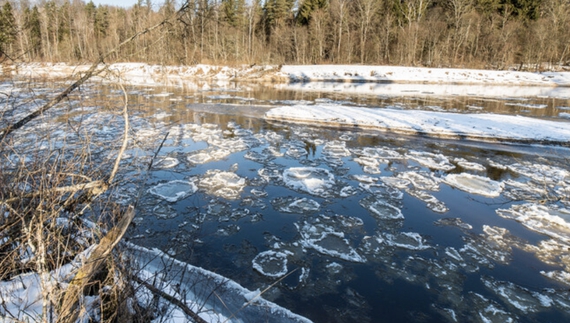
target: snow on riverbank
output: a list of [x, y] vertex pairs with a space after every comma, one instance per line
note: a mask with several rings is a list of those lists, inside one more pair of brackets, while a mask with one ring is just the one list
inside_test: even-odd
[[272, 121], [291, 122], [318, 125], [378, 130], [397, 133], [419, 135], [440, 138], [478, 140], [496, 142], [512, 142], [568, 145], [570, 141], [570, 124], [566, 122], [560, 122], [544, 120], [520, 116], [512, 116], [492, 114], [460, 114], [441, 112], [350, 107], [346, 106], [320, 104], [322, 105], [300, 105], [280, 107], [268, 111], [265, 115], [266, 119]]
[[[179, 301], [207, 322], [254, 322], [259, 320], [280, 323], [311, 323], [311, 321], [263, 298], [260, 291], [250, 291], [233, 281], [212, 272], [178, 261], [155, 249], [151, 250], [125, 242], [124, 247], [125, 256], [129, 255], [141, 269], [137, 274], [139, 279]], [[40, 275], [36, 273], [21, 274], [9, 281], [0, 281], [0, 296], [3, 305], [0, 309], [0, 316], [9, 321], [41, 321], [43, 300]], [[54, 284], [67, 285], [82, 261], [78, 257], [75, 261], [49, 273], [44, 277], [46, 286]], [[161, 298], [158, 307], [162, 310], [152, 322], [187, 322], [190, 320], [181, 309]], [[84, 307], [79, 321], [87, 321], [98, 315], [99, 300], [97, 296], [85, 296], [83, 300]], [[153, 294], [143, 285], [137, 287], [137, 301], [153, 303]], [[209, 297], [215, 292], [216, 297]]]
[[[193, 80], [214, 80], [225, 81], [234, 80], [292, 82], [325, 81], [348, 82], [405, 83], [501, 85], [561, 86], [570, 87], [570, 72], [545, 72], [539, 73], [529, 72], [434, 68], [385, 66], [339, 65], [286, 65], [281, 67], [270, 65], [244, 65], [235, 67], [206, 65], [202, 64], [187, 66], [169, 66], [151, 65], [143, 63], [116, 63], [110, 65], [108, 76], [112, 79], [119, 76], [124, 83], [143, 85], [182, 85], [186, 82]], [[17, 65], [12, 71], [2, 73], [31, 77], [65, 77], [88, 70], [88, 65], [73, 66], [61, 63], [30, 63]]]

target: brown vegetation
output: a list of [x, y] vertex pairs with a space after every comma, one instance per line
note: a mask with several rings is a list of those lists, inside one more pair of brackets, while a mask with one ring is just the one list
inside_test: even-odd
[[[567, 0], [300, 0], [252, 0], [223, 0], [219, 1], [192, 0], [183, 2], [188, 8], [176, 21], [161, 26], [161, 32], [144, 35], [107, 58], [111, 61], [133, 61], [170, 65], [203, 63], [218, 64], [246, 63], [295, 64], [359, 64], [404, 65], [439, 67], [469, 67], [501, 69], [514, 66], [527, 69], [549, 68], [566, 65], [570, 62], [570, 4]], [[15, 61], [83, 62], [96, 60], [100, 54], [109, 51], [142, 27], [155, 24], [173, 13], [179, 5], [173, 0], [167, 0], [159, 7], [141, 0], [132, 7], [100, 6], [78, 0], [42, 0], [33, 4], [27, 1], [2, 0], [0, 16], [0, 50]]]

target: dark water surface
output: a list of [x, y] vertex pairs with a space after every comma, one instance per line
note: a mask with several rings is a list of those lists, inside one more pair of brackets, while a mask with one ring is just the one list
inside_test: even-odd
[[[373, 132], [353, 132], [265, 122], [263, 112], [277, 105], [322, 103], [455, 111], [461, 113], [519, 114], [564, 121], [570, 110], [569, 96], [504, 98], [436, 96], [421, 92], [416, 96], [345, 93], [341, 90], [321, 91], [236, 84], [215, 85], [201, 84], [192, 89], [152, 88], [128, 88], [133, 139], [112, 199], [120, 203], [131, 203], [137, 198], [137, 182], [150, 158], [168, 132], [146, 184], [134, 224], [128, 233], [130, 241], [151, 248], [158, 248], [183, 261], [221, 274], [254, 291], [276, 284], [262, 296], [316, 322], [561, 322], [570, 320], [570, 151], [566, 148], [433, 140]], [[122, 91], [112, 86], [92, 84], [83, 88], [55, 113], [65, 133], [65, 124], [82, 123], [95, 139], [116, 144], [121, 138]], [[36, 93], [52, 93], [51, 86], [36, 84]], [[101, 152], [114, 147], [102, 145]]]

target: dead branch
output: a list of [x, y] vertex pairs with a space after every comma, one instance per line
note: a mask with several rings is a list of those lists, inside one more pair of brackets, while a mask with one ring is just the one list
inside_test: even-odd
[[83, 266], [79, 268], [78, 272], [70, 283], [65, 292], [59, 314], [60, 314], [59, 321], [72, 323], [76, 321], [79, 312], [77, 309], [83, 289], [89, 282], [89, 281], [99, 269], [102, 264], [111, 253], [113, 249], [122, 238], [135, 215], [134, 207], [130, 206], [129, 207], [122, 219], [107, 233], [93, 251]]
[[198, 323], [205, 323], [207, 322], [198, 315], [198, 314], [193, 311], [184, 303], [178, 299], [164, 292], [153, 285], [141, 279], [135, 275], [133, 278], [136, 282], [142, 285], [151, 291], [152, 293], [161, 297], [180, 308], [181, 310], [193, 320]]

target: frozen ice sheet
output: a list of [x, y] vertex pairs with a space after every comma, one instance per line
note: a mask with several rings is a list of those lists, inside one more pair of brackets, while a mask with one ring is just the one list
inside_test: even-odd
[[331, 189], [335, 183], [334, 175], [326, 169], [313, 167], [293, 167], [284, 170], [283, 175], [283, 180], [289, 188], [305, 192], [313, 195], [325, 197], [333, 195]]
[[176, 180], [157, 185], [148, 190], [150, 193], [164, 199], [169, 202], [176, 202], [186, 197], [195, 193], [198, 189], [194, 182], [181, 180]]
[[240, 197], [242, 191], [246, 185], [246, 179], [232, 172], [228, 172], [219, 170], [208, 170], [200, 180], [198, 186], [208, 194], [232, 200], [237, 199]]
[[570, 210], [552, 205], [552, 206], [541, 205], [532, 203], [512, 205], [509, 209], [497, 209], [496, 213], [501, 216], [508, 219], [512, 219], [520, 223], [531, 230], [544, 234], [552, 238], [562, 241], [567, 244], [570, 244]]
[[307, 214], [319, 211], [320, 209], [320, 204], [314, 200], [306, 198], [280, 197], [279, 197], [272, 200], [271, 202], [274, 208], [279, 211], [286, 213]]
[[252, 261], [252, 265], [254, 269], [263, 275], [272, 278], [279, 278], [287, 274], [288, 271], [287, 266], [287, 251], [283, 252], [270, 250], [259, 253]]
[[494, 181], [486, 177], [465, 173], [459, 174], [448, 174], [443, 180], [448, 184], [454, 187], [472, 194], [476, 194], [489, 197], [499, 197], [503, 189], [504, 184], [500, 182]]

